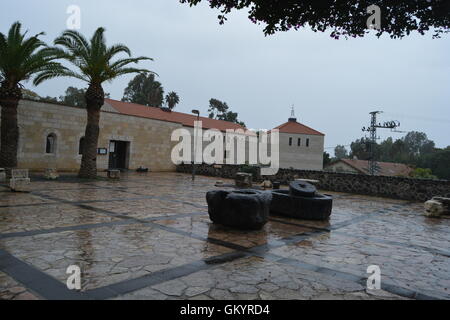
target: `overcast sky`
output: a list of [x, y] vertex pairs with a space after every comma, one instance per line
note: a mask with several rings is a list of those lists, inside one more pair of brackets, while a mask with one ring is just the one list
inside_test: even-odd
[[[352, 141], [363, 136], [360, 128], [369, 125], [369, 111], [383, 110], [380, 120], [401, 120], [401, 131], [424, 131], [440, 148], [450, 145], [449, 133], [450, 119], [450, 35], [437, 40], [427, 36], [412, 35], [401, 40], [392, 40], [387, 37], [379, 39], [372, 34], [363, 39], [337, 40], [331, 39], [328, 33], [315, 33], [308, 30], [292, 31], [265, 37], [261, 27], [250, 22], [245, 11], [233, 12], [225, 25], [218, 25], [217, 12], [203, 4], [192, 8], [175, 0], [135, 0], [131, 1], [105, 0], [88, 1], [84, 0], [16, 0], [0, 2], [0, 29], [4, 34], [13, 22], [19, 20], [33, 34], [42, 31], [47, 33], [43, 39], [50, 42], [66, 28], [67, 7], [72, 4], [80, 5], [82, 16], [81, 32], [90, 37], [98, 26], [106, 27], [108, 44], [125, 43], [132, 51], [133, 55], [144, 55], [154, 58], [155, 62], [144, 62], [141, 66], [157, 72], [166, 92], [174, 90], [182, 97], [177, 111], [188, 112], [197, 107], [206, 116], [209, 98], [224, 100], [250, 128], [270, 129], [289, 119], [291, 104], [295, 105], [296, 115], [299, 121], [326, 134], [325, 146], [330, 153], [337, 144], [348, 145]], [[83, 83], [73, 79], [50, 80], [36, 88], [26, 82], [25, 86], [43, 96], [59, 96], [70, 86], [84, 87]], [[104, 87], [113, 99], [121, 100], [125, 86], [133, 76], [125, 76]], [[405, 133], [392, 133], [388, 130], [380, 130], [380, 137], [401, 137]]]

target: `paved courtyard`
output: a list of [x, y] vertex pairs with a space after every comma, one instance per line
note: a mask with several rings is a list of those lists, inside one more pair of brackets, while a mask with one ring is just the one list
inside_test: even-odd
[[[212, 224], [208, 218], [205, 193], [213, 189], [216, 178], [198, 177], [194, 183], [189, 175], [174, 173], [149, 173], [144, 175], [131, 174], [118, 181], [79, 181], [73, 178], [52, 182], [34, 179], [31, 193], [13, 194], [0, 185], [0, 299], [409, 299], [450, 298], [450, 219], [437, 220], [422, 216], [423, 204], [340, 193], [331, 193], [334, 197], [333, 213], [329, 222], [313, 222], [273, 216], [263, 230], [250, 232], [236, 231]], [[66, 286], [67, 277], [66, 270], [70, 265], [78, 265], [82, 271], [82, 291], [69, 291]], [[370, 264], [381, 267], [381, 290], [366, 290], [367, 268]]]

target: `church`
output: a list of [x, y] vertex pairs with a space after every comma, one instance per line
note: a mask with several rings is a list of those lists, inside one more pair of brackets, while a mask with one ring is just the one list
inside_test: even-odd
[[[105, 99], [105, 103], [101, 111], [97, 161], [98, 170], [114, 169], [133, 170], [141, 167], [148, 168], [152, 171], [175, 171], [176, 166], [171, 160], [171, 152], [177, 142], [171, 141], [172, 132], [182, 127], [192, 131], [196, 120], [202, 121], [203, 130], [216, 129], [224, 132], [228, 129], [246, 129], [237, 124], [179, 112], [109, 99]], [[41, 102], [25, 99], [20, 101], [18, 109], [19, 138], [18, 159], [18, 167], [40, 172], [46, 168], [55, 168], [61, 172], [78, 171], [81, 161], [81, 152], [83, 147], [86, 122], [86, 110], [82, 108], [62, 105], [58, 103]], [[324, 134], [298, 122], [293, 115], [287, 122], [276, 127], [279, 131], [279, 160], [280, 168], [290, 168], [308, 170], [323, 170]]]

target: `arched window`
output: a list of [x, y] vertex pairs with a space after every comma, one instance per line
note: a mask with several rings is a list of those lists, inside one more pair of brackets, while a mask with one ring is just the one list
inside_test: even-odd
[[56, 151], [56, 135], [53, 133], [51, 133], [47, 136], [46, 141], [46, 153], [49, 154], [54, 154]]
[[81, 137], [79, 141], [79, 149], [78, 154], [81, 155], [83, 154], [83, 150], [85, 145], [85, 137]]

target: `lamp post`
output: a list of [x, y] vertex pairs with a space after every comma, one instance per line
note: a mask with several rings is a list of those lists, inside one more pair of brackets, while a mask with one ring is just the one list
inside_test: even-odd
[[[195, 123], [194, 126], [194, 155], [192, 163], [192, 181], [196, 180], [195, 179], [196, 167], [195, 161], [196, 159], [197, 145], [197, 136], [195, 133]], [[192, 113], [196, 115], [197, 115], [197, 120], [198, 122], [200, 118], [200, 114], [199, 110], [192, 110]]]

